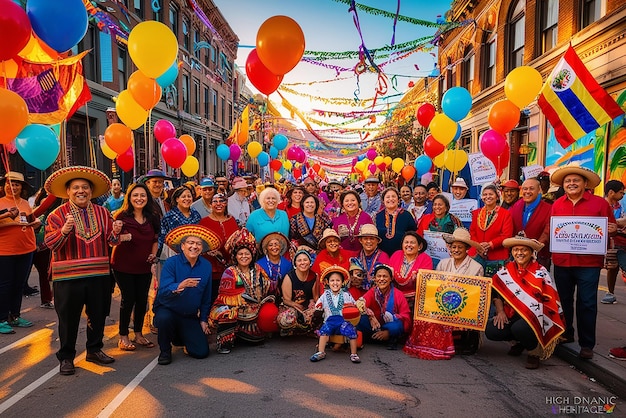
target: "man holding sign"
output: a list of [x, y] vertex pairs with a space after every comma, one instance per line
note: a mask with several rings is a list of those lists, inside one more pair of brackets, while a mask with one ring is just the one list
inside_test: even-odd
[[[592, 359], [595, 342], [598, 285], [600, 272], [604, 265], [604, 255], [581, 251], [562, 251], [557, 243], [564, 235], [562, 230], [553, 226], [559, 222], [553, 222], [546, 225], [541, 241], [545, 243], [550, 242], [553, 257], [555, 281], [564, 312], [566, 329], [563, 335], [566, 342], [574, 342], [573, 318], [574, 314], [574, 295], [576, 291], [576, 313], [579, 344], [581, 348], [578, 356], [583, 359]], [[616, 221], [610, 206], [604, 199], [591, 193], [602, 181], [595, 172], [575, 164], [571, 163], [554, 171], [551, 177], [551, 182], [563, 187], [565, 195], [555, 201], [552, 206], [551, 217], [597, 218], [599, 223], [608, 219], [607, 231], [597, 230], [606, 239], [606, 233], [613, 235], [617, 230]], [[584, 244], [585, 234], [580, 234], [579, 241]]]

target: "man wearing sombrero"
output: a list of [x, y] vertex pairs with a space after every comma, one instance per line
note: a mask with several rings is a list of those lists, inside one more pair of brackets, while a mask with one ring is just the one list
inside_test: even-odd
[[195, 358], [206, 358], [209, 354], [209, 345], [206, 337], [209, 333], [208, 316], [211, 305], [212, 281], [212, 263], [199, 255], [220, 247], [220, 241], [217, 235], [203, 225], [181, 225], [170, 231], [166, 237], [166, 244], [180, 254], [167, 258], [162, 270], [157, 295], [154, 305], [155, 316], [154, 321], [159, 330], [158, 337], [160, 352], [157, 364], [166, 365], [171, 363], [173, 341], [178, 345], [184, 345], [189, 356]]
[[[574, 311], [574, 296], [576, 292], [576, 314], [578, 339], [580, 347], [579, 357], [583, 359], [593, 359], [593, 351], [596, 341], [597, 296], [600, 272], [604, 265], [604, 255], [595, 255], [571, 253], [561, 253], [553, 252], [552, 257], [554, 268], [555, 281], [563, 309], [566, 327], [563, 337], [566, 342], [574, 342], [574, 329], [573, 325]], [[591, 192], [600, 184], [601, 180], [597, 173], [573, 163], [555, 169], [551, 177], [551, 182], [563, 187], [565, 195], [557, 199], [552, 205], [551, 216], [565, 216], [604, 217], [608, 218], [608, 233], [613, 236], [617, 230], [617, 224], [611, 207], [602, 197], [596, 196]], [[549, 240], [550, 226], [548, 222], [540, 241], [546, 244]]]
[[86, 361], [104, 364], [112, 363], [114, 359], [102, 352], [105, 319], [109, 312], [111, 300], [111, 285], [109, 257], [109, 247], [130, 238], [120, 234], [123, 225], [121, 221], [113, 221], [110, 213], [103, 207], [91, 203], [91, 199], [101, 196], [109, 191], [111, 184], [109, 178], [100, 171], [89, 167], [75, 166], [61, 169], [55, 172], [46, 180], [44, 187], [47, 193], [70, 200], [56, 209], [48, 216], [44, 240], [45, 244], [52, 252], [51, 268], [55, 300], [55, 308], [58, 316], [60, 348], [57, 354], [60, 364], [60, 375], [71, 375], [75, 373], [73, 361], [76, 354], [75, 346], [83, 307], [85, 307], [88, 319], [86, 350]]

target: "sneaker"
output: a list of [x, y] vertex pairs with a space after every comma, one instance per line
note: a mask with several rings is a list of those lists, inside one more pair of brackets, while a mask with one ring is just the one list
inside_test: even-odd
[[614, 358], [612, 359], [622, 360], [622, 361], [626, 360], [626, 347], [618, 347], [614, 348], [609, 349], [609, 357]]
[[222, 354], [228, 354], [232, 351], [231, 350], [227, 348], [226, 348], [221, 347], [217, 348], [217, 353]]
[[54, 305], [53, 302], [47, 302], [40, 305], [40, 308], [49, 309], [54, 309]]
[[601, 303], [606, 304], [613, 304], [617, 303], [616, 297], [615, 297], [613, 293], [607, 292], [605, 296], [601, 299]]
[[2, 321], [4, 322], [0, 322], [0, 334], [15, 334], [15, 330], [11, 327], [7, 321]]
[[318, 351], [313, 355], [310, 357], [310, 361], [313, 362], [317, 362], [322, 360], [326, 358], [326, 354], [327, 353]]
[[18, 317], [9, 322], [9, 326], [23, 328], [32, 327], [33, 323], [20, 317]]
[[32, 287], [28, 286], [24, 289], [23, 294], [23, 295], [27, 297], [39, 295], [39, 291], [37, 287], [36, 286]]
[[351, 354], [350, 357], [351, 362], [354, 363], [361, 363], [360, 357], [356, 354]]

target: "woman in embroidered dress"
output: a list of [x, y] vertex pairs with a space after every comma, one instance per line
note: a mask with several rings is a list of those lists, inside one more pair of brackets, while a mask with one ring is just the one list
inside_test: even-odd
[[232, 349], [236, 338], [249, 342], [258, 343], [264, 340], [265, 334], [258, 326], [259, 317], [263, 303], [274, 303], [275, 298], [270, 293], [271, 283], [265, 271], [253, 261], [256, 253], [256, 243], [254, 237], [244, 228], [233, 234], [226, 243], [226, 250], [232, 254], [232, 266], [227, 268], [224, 272], [221, 280], [217, 298], [210, 311], [209, 318], [213, 326], [217, 326], [217, 353], [228, 354]]
[[392, 187], [388, 187], [382, 194], [384, 209], [376, 214], [375, 221], [380, 237], [384, 238], [378, 247], [390, 256], [395, 252], [401, 249], [403, 237], [407, 231], [415, 231], [417, 227], [415, 220], [410, 213], [399, 207], [400, 197], [398, 190]]
[[311, 269], [312, 260], [310, 252], [303, 247], [297, 250], [293, 259], [293, 269], [285, 275], [281, 285], [282, 303], [277, 319], [277, 323], [281, 330], [280, 335], [285, 336], [313, 331], [312, 326], [312, 320], [315, 309], [314, 305], [320, 294], [317, 280], [317, 276]]
[[171, 197], [172, 207], [161, 220], [161, 228], [158, 241], [158, 256], [167, 251], [166, 257], [176, 254], [168, 246], [164, 245], [166, 236], [170, 231], [179, 226], [189, 224], [197, 224], [201, 221], [201, 216], [198, 211], [191, 207], [193, 200], [193, 195], [189, 188], [184, 185], [174, 190]]
[[[457, 217], [449, 212], [450, 210], [450, 204], [448, 199], [444, 195], [440, 194], [434, 197], [432, 205], [432, 213], [423, 215], [420, 220], [417, 230], [418, 233], [423, 236], [425, 231], [440, 232], [451, 234], [458, 228], [463, 226], [462, 221]], [[437, 266], [439, 259], [433, 258], [433, 266]]]
[[409, 231], [404, 236], [402, 243], [402, 249], [397, 251], [391, 256], [389, 264], [394, 270], [393, 280], [395, 285], [398, 290], [402, 291], [407, 300], [412, 311], [414, 306], [417, 274], [420, 269], [425, 269], [432, 270], [433, 266], [432, 259], [425, 251], [427, 248], [427, 244], [426, 240], [415, 232]]
[[485, 206], [472, 212], [472, 220], [469, 231], [472, 239], [480, 244], [481, 248], [477, 250], [473, 247], [470, 251], [470, 255], [484, 267], [486, 277], [492, 277], [505, 263], [509, 256], [508, 250], [502, 246], [504, 239], [512, 237], [514, 232], [513, 221], [511, 216], [508, 210], [504, 209], [498, 205], [499, 201], [498, 189], [493, 183], [482, 186], [481, 197]]
[[341, 193], [339, 200], [342, 209], [340, 214], [332, 220], [333, 228], [339, 235], [341, 239], [341, 247], [347, 250], [354, 251], [360, 251], [362, 247], [357, 235], [362, 225], [368, 224], [372, 224], [373, 221], [370, 215], [361, 209], [361, 200], [359, 194], [353, 190], [348, 190]]
[[297, 185], [287, 191], [285, 195], [285, 200], [278, 205], [278, 209], [284, 210], [287, 214], [290, 219], [298, 213], [302, 212], [302, 202], [305, 195], [305, 189], [301, 186]]
[[[324, 232], [322, 237], [319, 242], [319, 247], [321, 250], [315, 259], [312, 269], [320, 278], [322, 271], [331, 266], [336, 265], [348, 270], [350, 266], [350, 257], [356, 256], [355, 252], [350, 251], [340, 248], [340, 237], [335, 230], [328, 228]], [[323, 288], [323, 284], [320, 279], [320, 293]]]
[[320, 204], [318, 199], [315, 195], [306, 194], [302, 200], [302, 211], [296, 214], [289, 219], [290, 226], [289, 239], [295, 242], [296, 246], [306, 245], [316, 251], [319, 250], [318, 243], [322, 237], [324, 230], [331, 227], [332, 223], [325, 213], [318, 213]]
[[277, 232], [266, 235], [261, 242], [261, 250], [264, 255], [260, 257], [257, 263], [267, 274], [271, 282], [270, 293], [276, 295], [280, 294], [280, 283], [285, 275], [292, 269], [292, 262], [284, 255], [288, 253], [289, 245], [288, 239], [282, 234]]
[[217, 235], [220, 240], [220, 246], [216, 249], [202, 255], [212, 264], [212, 284], [211, 303], [213, 303], [217, 297], [220, 280], [230, 260], [231, 256], [225, 249], [225, 244], [229, 237], [240, 228], [239, 227], [235, 218], [227, 213], [227, 199], [224, 194], [218, 193], [213, 195], [211, 202], [211, 211], [208, 216], [202, 218], [199, 224], [206, 227]]
[[484, 334], [488, 339], [496, 341], [514, 341], [518, 342], [510, 348], [508, 355], [519, 356], [525, 348], [528, 352], [526, 369], [538, 369], [541, 360], [549, 358], [557, 344], [558, 338], [565, 330], [562, 307], [556, 287], [547, 270], [536, 261], [536, 254], [545, 246], [538, 241], [521, 236], [504, 239], [503, 246], [511, 249], [513, 261], [507, 263], [504, 269], [499, 270], [493, 277], [493, 301], [496, 311], [495, 316], [488, 321]]
[[[416, 320], [413, 324], [412, 331], [403, 350], [408, 354], [418, 358], [430, 360], [444, 360], [451, 359], [455, 352], [452, 327], [424, 321]], [[447, 243], [451, 258], [441, 260], [437, 267], [437, 271], [450, 272], [462, 275], [483, 276], [483, 267], [468, 255], [468, 250], [473, 247], [478, 248], [479, 244], [471, 240], [469, 232], [464, 228], [457, 228], [453, 234], [444, 233], [443, 238]]]

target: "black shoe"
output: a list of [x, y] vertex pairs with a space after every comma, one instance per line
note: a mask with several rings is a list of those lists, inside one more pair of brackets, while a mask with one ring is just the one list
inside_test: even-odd
[[107, 355], [103, 352], [101, 351], [97, 351], [99, 352], [92, 353], [88, 353], [86, 356], [86, 361], [102, 364], [109, 364], [114, 363], [115, 359]]
[[510, 356], [520, 356], [524, 350], [524, 346], [520, 343], [517, 343], [510, 348], [507, 354]]
[[75, 367], [72, 360], [66, 359], [60, 361], [60, 375], [71, 375], [75, 374]]
[[583, 359], [588, 360], [593, 358], [593, 350], [590, 348], [583, 348], [585, 347], [581, 348], [579, 354], [579, 358]]
[[23, 293], [23, 295], [27, 297], [39, 295], [39, 291], [36, 286], [34, 287], [27, 286], [24, 290]]
[[158, 364], [161, 365], [167, 365], [171, 363], [172, 359], [171, 353], [161, 352], [159, 355], [158, 360]]

